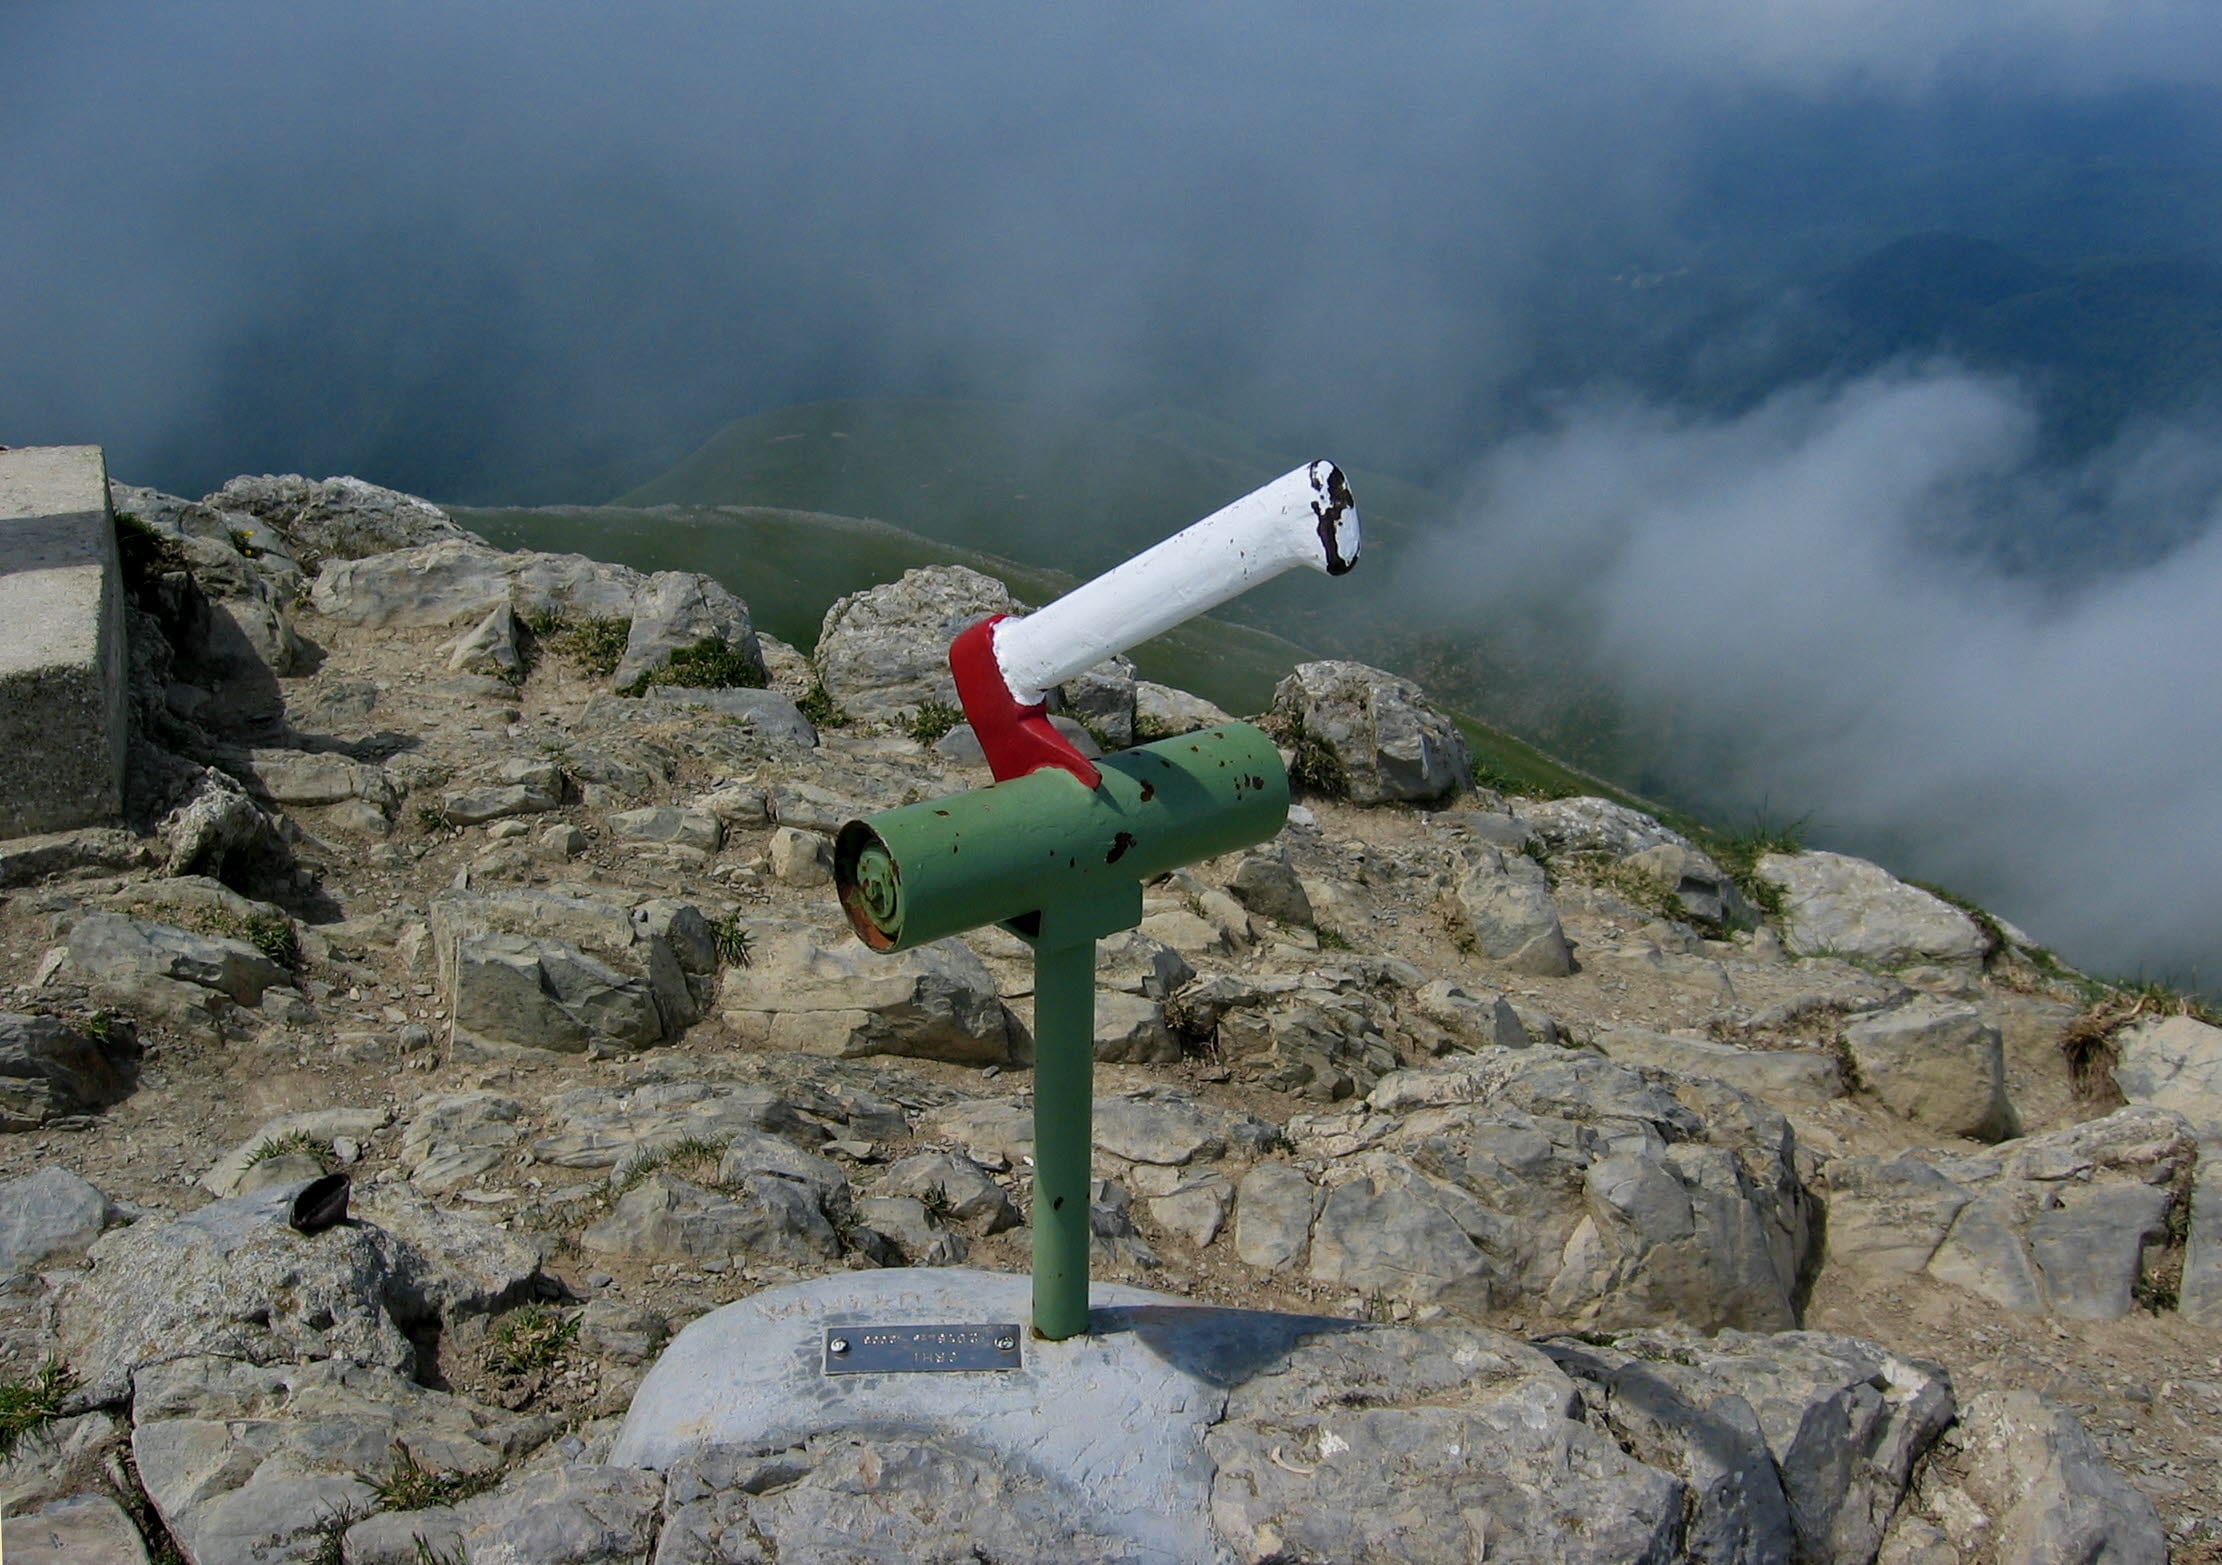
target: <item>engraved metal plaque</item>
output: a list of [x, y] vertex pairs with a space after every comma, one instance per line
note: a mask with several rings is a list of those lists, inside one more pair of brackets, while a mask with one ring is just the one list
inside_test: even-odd
[[823, 1369], [826, 1374], [1008, 1371], [1021, 1368], [1021, 1329], [1017, 1324], [859, 1325], [826, 1328], [823, 1346]]

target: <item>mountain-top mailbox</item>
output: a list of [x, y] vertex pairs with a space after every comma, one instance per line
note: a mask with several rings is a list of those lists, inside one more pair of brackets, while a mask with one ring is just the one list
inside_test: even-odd
[[1055, 1341], [1087, 1329], [1095, 940], [1140, 922], [1143, 882], [1174, 868], [1269, 839], [1285, 825], [1289, 783], [1275, 744], [1254, 726], [1237, 722], [1137, 747], [1090, 764], [1048, 722], [1046, 692], [1064, 680], [1298, 565], [1339, 576], [1357, 562], [1360, 519], [1339, 469], [1321, 460], [1283, 476], [1030, 616], [988, 618], [957, 636], [949, 655], [960, 698], [997, 782], [981, 790], [907, 806], [843, 826], [834, 863], [841, 904], [860, 937], [874, 949], [894, 952], [993, 923], [1024, 937], [1036, 953], [1033, 1329]]

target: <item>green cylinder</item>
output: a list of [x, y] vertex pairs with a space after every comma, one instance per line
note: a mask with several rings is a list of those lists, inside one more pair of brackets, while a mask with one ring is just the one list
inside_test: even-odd
[[1267, 840], [1285, 825], [1289, 800], [1288, 778], [1274, 743], [1256, 727], [1237, 722], [1126, 750], [1097, 762], [1102, 779], [1094, 791], [1063, 770], [1044, 770], [961, 795], [912, 804], [843, 826], [835, 846], [835, 875], [842, 905], [859, 936], [876, 950], [899, 951], [989, 924], [1025, 921], [1046, 908], [1101, 898], [1117, 885], [1133, 885], [1178, 867]]
[[1063, 1340], [1087, 1331], [1091, 1232], [1093, 1024], [1095, 992], [1095, 951], [1093, 941], [1036, 949], [1034, 1108], [1035, 1173], [1031, 1217], [1032, 1234], [1033, 1330], [1046, 1340]]

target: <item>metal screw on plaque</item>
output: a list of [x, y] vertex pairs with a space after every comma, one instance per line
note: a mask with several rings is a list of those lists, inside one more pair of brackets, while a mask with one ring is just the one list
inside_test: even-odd
[[992, 616], [957, 635], [948, 655], [960, 699], [996, 780], [993, 786], [847, 822], [835, 842], [835, 879], [843, 908], [862, 941], [879, 952], [903, 951], [989, 924], [1000, 924], [1034, 947], [1036, 1020], [1033, 1329], [1042, 1339], [1063, 1340], [1087, 1330], [1095, 941], [1140, 923], [1143, 882], [1175, 868], [1271, 839], [1287, 822], [1289, 780], [1273, 740], [1250, 724], [1233, 723], [1133, 748], [1091, 764], [1050, 724], [1045, 697], [1058, 684], [1299, 565], [1341, 576], [1360, 555], [1359, 516], [1341, 471], [1317, 460], [1246, 496], [1030, 616]]
[[997, 1334], [994, 1339], [994, 1345], [998, 1350], [1009, 1351], [1016, 1347], [1017, 1341], [1015, 1335], [1006, 1332]]
[[838, 1355], [848, 1353], [850, 1345], [846, 1338], [836, 1337], [830, 1340], [828, 1346], [831, 1353]]

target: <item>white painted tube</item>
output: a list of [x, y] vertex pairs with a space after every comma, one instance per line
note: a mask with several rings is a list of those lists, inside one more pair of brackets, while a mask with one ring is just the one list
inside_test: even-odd
[[1339, 576], [1356, 564], [1361, 545], [1360, 517], [1339, 468], [1323, 459], [1291, 471], [1032, 614], [999, 622], [992, 633], [997, 662], [1014, 701], [1027, 706], [1043, 700], [1048, 690], [1090, 667], [1210, 610], [1243, 592], [1301, 565]]

